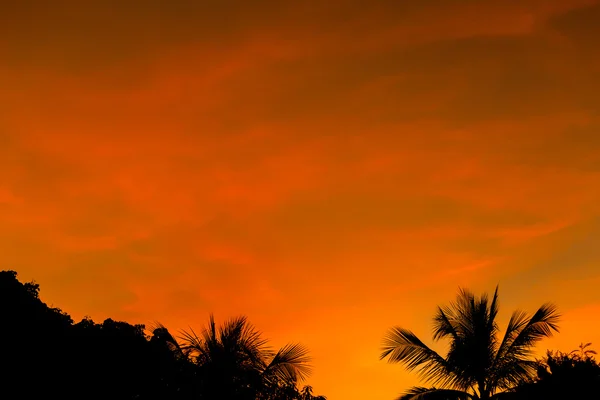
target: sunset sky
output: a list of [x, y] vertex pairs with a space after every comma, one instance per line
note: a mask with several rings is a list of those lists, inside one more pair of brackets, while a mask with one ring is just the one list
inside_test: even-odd
[[218, 321], [243, 314], [275, 345], [301, 341], [312, 351], [314, 371], [308, 383], [330, 400], [390, 400], [418, 381], [401, 366], [378, 361], [382, 336], [393, 324], [409, 328], [431, 344], [431, 320], [436, 306], [453, 300], [460, 286], [488, 293], [500, 284], [502, 326], [515, 308], [532, 312], [545, 301], [555, 302], [563, 315], [560, 336], [542, 343], [541, 349], [573, 350], [582, 340], [600, 346], [600, 0], [505, 0], [265, 1], [227, 0], [3, 1], [0, 12], [0, 268], [17, 270], [21, 280], [37, 280], [43, 300], [68, 312], [76, 321], [89, 314], [97, 323], [108, 317], [149, 325], [159, 320], [174, 332], [191, 327], [200, 329], [212, 311]]

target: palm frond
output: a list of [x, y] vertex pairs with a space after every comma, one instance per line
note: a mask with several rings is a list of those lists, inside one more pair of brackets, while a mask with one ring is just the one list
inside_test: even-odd
[[474, 310], [477, 308], [474, 294], [467, 289], [459, 288], [459, 292], [457, 298], [458, 299], [447, 308], [451, 310], [453, 318], [455, 321], [457, 329], [462, 336], [472, 335], [474, 332], [473, 320]]
[[449, 389], [443, 389], [420, 387], [413, 387], [396, 400], [461, 400], [476, 399], [471, 394], [461, 391]]
[[495, 354], [498, 346], [498, 337], [499, 327], [496, 321], [497, 316], [499, 311], [498, 299], [498, 295], [499, 285], [497, 285], [494, 292], [489, 308], [487, 319], [488, 319], [488, 331], [491, 337], [490, 346], [489, 350], [490, 354]]
[[502, 389], [512, 387], [524, 379], [532, 376], [536, 370], [537, 363], [530, 359], [533, 354], [533, 346], [541, 339], [552, 336], [553, 332], [558, 332], [558, 321], [560, 317], [555, 306], [548, 303], [541, 306], [535, 314], [528, 319], [527, 314], [521, 311], [517, 311], [511, 316], [506, 333], [494, 360], [493, 375], [489, 386], [494, 389]]
[[466, 289], [460, 289], [456, 300], [447, 307], [439, 307], [435, 321], [437, 326], [434, 332], [434, 339], [446, 337], [450, 339], [450, 346], [446, 360], [447, 364], [452, 366], [453, 378], [449, 380], [456, 389], [465, 390], [477, 383], [485, 380], [486, 372], [493, 361], [497, 345], [496, 340], [498, 326], [495, 320], [498, 310], [498, 296], [496, 287], [491, 303], [486, 293], [478, 297]]
[[223, 353], [222, 352], [223, 347], [220, 333], [218, 330], [213, 314], [210, 313], [208, 325], [203, 328], [199, 335], [191, 326], [187, 330], [181, 331], [180, 336], [183, 345], [183, 349], [191, 356], [192, 356], [197, 364], [206, 364]]
[[246, 317], [243, 317], [243, 323], [239, 333], [239, 342], [243, 349], [254, 362], [265, 358], [272, 357], [274, 353], [268, 344], [268, 340], [262, 337], [261, 333], [251, 324], [247, 321]]
[[452, 311], [438, 306], [438, 311], [434, 319], [434, 326], [433, 339], [436, 341], [450, 336], [452, 339], [456, 340], [460, 337], [454, 324], [454, 320]]
[[179, 357], [187, 358], [187, 353], [185, 350], [176, 339], [164, 325], [159, 322], [156, 322], [151, 325], [152, 336], [164, 342], [168, 349], [174, 353]]
[[505, 334], [501, 343], [497, 351], [496, 360], [502, 358], [523, 328], [527, 323], [527, 315], [524, 311], [516, 310], [512, 314], [507, 326]]
[[413, 332], [399, 327], [393, 327], [384, 338], [380, 360], [387, 358], [389, 363], [402, 363], [409, 371], [419, 368], [418, 372], [425, 381], [435, 384], [441, 383], [446, 384], [452, 382], [455, 378], [452, 370], [444, 358], [424, 344]]
[[[557, 307], [552, 304], [548, 303], [541, 306], [531, 318], [526, 323], [522, 320], [517, 324], [517, 328], [513, 333], [513, 340], [510, 342], [503, 355], [504, 356], [508, 355], [521, 358], [530, 356], [532, 347], [536, 342], [544, 338], [551, 337], [554, 332], [558, 332], [558, 323], [560, 316], [557, 312]], [[523, 313], [525, 319], [526, 317]]]
[[499, 285], [497, 285], [495, 289], [494, 294], [492, 298], [492, 302], [490, 303], [489, 312], [489, 320], [494, 322], [496, 318], [499, 311], [498, 299], [498, 295]]
[[287, 344], [276, 353], [264, 371], [264, 375], [267, 376], [273, 375], [281, 379], [286, 382], [296, 383], [305, 379], [309, 376], [311, 369], [310, 363], [311, 359], [307, 348], [299, 344]]
[[509, 359], [498, 365], [495, 368], [491, 373], [487, 388], [491, 391], [495, 391], [501, 389], [508, 389], [516, 386], [525, 380], [532, 377], [535, 373], [539, 364], [536, 361], [527, 359]]
[[197, 362], [204, 362], [205, 357], [208, 352], [206, 350], [206, 343], [203, 337], [197, 335], [195, 331], [191, 327], [186, 331], [181, 331], [180, 336], [182, 343], [181, 347], [184, 352], [191, 357]]

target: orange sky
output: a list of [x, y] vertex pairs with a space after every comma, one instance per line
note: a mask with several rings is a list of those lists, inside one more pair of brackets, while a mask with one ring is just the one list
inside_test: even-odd
[[109, 316], [135, 323], [161, 322], [174, 330], [203, 325], [212, 311], [219, 320], [243, 313], [277, 345], [298, 340], [313, 350], [315, 372], [308, 383], [331, 400], [391, 399], [418, 380], [401, 367], [377, 361], [384, 332], [395, 323], [412, 329], [429, 342], [434, 308], [453, 299], [460, 285], [481, 292], [500, 284], [503, 322], [516, 307], [532, 311], [547, 300], [557, 303], [564, 316], [561, 335], [541, 346], [570, 350], [585, 340], [600, 346], [600, 84], [600, 2], [588, 0], [542, 0], [304, 1], [75, 1], [15, 1], [0, 12], [0, 251], [3, 269], [17, 269], [22, 280], [37, 279], [44, 300], [69, 312], [76, 320], [88, 314], [98, 322]]

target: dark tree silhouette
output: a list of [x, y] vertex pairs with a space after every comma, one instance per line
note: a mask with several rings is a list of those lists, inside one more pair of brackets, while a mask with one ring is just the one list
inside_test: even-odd
[[583, 341], [578, 347], [578, 349], [576, 349], [570, 352], [569, 355], [576, 359], [578, 359], [583, 360], [588, 359], [596, 355], [597, 353], [595, 350], [591, 349], [591, 347], [592, 343], [589, 342], [584, 344]]
[[19, 399], [57, 398], [65, 400], [215, 400], [219, 399], [294, 400], [323, 400], [299, 390], [297, 385], [309, 372], [307, 351], [304, 347], [294, 344], [286, 346], [277, 352], [273, 352], [255, 329], [242, 317], [231, 320], [217, 329], [212, 318], [208, 327], [199, 338], [191, 331], [185, 337], [181, 347], [164, 326], [157, 325], [149, 337], [144, 326], [107, 319], [100, 324], [87, 317], [74, 325], [70, 316], [57, 308], [49, 307], [39, 298], [39, 284], [19, 282], [15, 271], [0, 271], [0, 399]]
[[588, 349], [589, 346], [582, 346], [576, 352], [565, 353], [548, 351], [545, 358], [539, 362], [536, 378], [525, 381], [515, 389], [515, 400], [574, 399], [593, 399], [600, 398], [600, 366], [593, 356], [594, 352], [584, 350], [583, 355], [578, 351]]
[[326, 400], [326, 396], [317, 396], [313, 395], [313, 391], [312, 387], [307, 385], [308, 386], [304, 386], [300, 393], [300, 397], [299, 400]]
[[181, 344], [161, 326], [153, 332], [163, 335], [164, 339], [178, 356], [190, 360], [196, 367], [197, 387], [204, 398], [225, 398], [235, 400], [257, 399], [272, 400], [295, 399], [300, 397], [296, 384], [306, 378], [310, 371], [308, 351], [300, 344], [290, 344], [275, 352], [268, 346], [268, 342], [261, 335], [243, 316], [226, 321], [222, 326], [217, 326], [211, 314], [208, 326], [198, 335], [192, 330], [183, 333]]
[[94, 390], [86, 397], [99, 399], [116, 398], [128, 399], [141, 398], [156, 398], [161, 391], [159, 384], [161, 380], [160, 371], [160, 359], [147, 339], [143, 325], [134, 325], [109, 319], [97, 324], [90, 319], [84, 319], [72, 327], [69, 339], [69, 346], [74, 350], [71, 355], [71, 366], [78, 366], [73, 368], [70, 376], [74, 381], [74, 385], [79, 391]]
[[559, 317], [553, 304], [545, 304], [530, 318], [525, 312], [517, 311], [513, 313], [504, 336], [500, 338], [500, 330], [496, 320], [498, 312], [498, 287], [490, 301], [486, 294], [479, 297], [474, 296], [471, 292], [461, 289], [455, 302], [445, 307], [439, 307], [434, 319], [433, 340], [447, 339], [450, 341], [447, 356], [443, 357], [423, 343], [413, 332], [399, 327], [392, 328], [385, 337], [381, 357], [392, 363], [403, 363], [408, 370], [418, 370], [422, 378], [435, 387], [414, 387], [399, 399], [408, 400], [491, 399], [503, 396], [504, 392], [535, 373], [537, 364], [531, 359], [533, 347], [538, 341], [558, 331], [557, 323]]
[[0, 391], [11, 394], [8, 398], [117, 399], [153, 399], [164, 398], [160, 383], [166, 381], [161, 375], [161, 365], [167, 362], [159, 357], [159, 348], [148, 341], [142, 325], [133, 325], [108, 319], [99, 325], [87, 318], [74, 325], [70, 316], [57, 308], [48, 307], [39, 297], [39, 284], [19, 282], [15, 271], [1, 271], [0, 276], [0, 320], [2, 324], [0, 331]]
[[0, 271], [0, 371], [1, 383], [0, 390], [7, 392], [24, 393], [24, 397], [34, 398], [48, 392], [62, 393], [66, 390], [60, 365], [65, 352], [69, 353], [67, 335], [72, 319], [58, 308], [50, 308], [39, 299], [39, 286], [35, 283], [22, 283], [18, 281], [16, 271]]

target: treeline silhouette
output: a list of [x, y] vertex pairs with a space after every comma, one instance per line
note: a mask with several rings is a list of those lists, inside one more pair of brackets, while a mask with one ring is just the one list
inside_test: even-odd
[[98, 324], [87, 317], [76, 324], [69, 315], [60, 309], [47, 306], [39, 297], [40, 286], [34, 282], [26, 283], [19, 282], [16, 271], [0, 271], [0, 399], [66, 399], [115, 400], [203, 399], [246, 400], [325, 400], [324, 396], [313, 395], [311, 386], [299, 386], [310, 370], [308, 351], [300, 345], [291, 343], [278, 351], [273, 351], [255, 328], [243, 317], [231, 319], [219, 326], [211, 316], [208, 326], [198, 334], [192, 331], [187, 332], [178, 340], [164, 326], [156, 325], [148, 334], [144, 325], [135, 325], [110, 319]]
[[[176, 339], [162, 324], [146, 330], [144, 325], [135, 325], [110, 319], [98, 324], [87, 317], [77, 323], [61, 309], [47, 306], [39, 297], [40, 287], [35, 282], [21, 283], [15, 271], [0, 271], [0, 399], [11, 399], [170, 400], [325, 400], [324, 396], [313, 395], [311, 386], [299, 386], [310, 372], [308, 350], [299, 344], [289, 344], [275, 351], [245, 317], [233, 318], [219, 325], [211, 315], [207, 326], [199, 333], [189, 330]], [[590, 343], [582, 343], [578, 349], [567, 353], [548, 351], [542, 359], [532, 360], [534, 344], [558, 330], [558, 314], [555, 306], [546, 303], [530, 316], [521, 311], [514, 312], [503, 335], [496, 321], [498, 310], [498, 289], [490, 298], [485, 294], [479, 297], [466, 290], [461, 290], [455, 302], [439, 308], [434, 318], [434, 340], [449, 339], [448, 354], [441, 355], [429, 348], [412, 331], [399, 327], [392, 328], [385, 337], [381, 358], [419, 372], [422, 379], [431, 386], [409, 388], [398, 400], [473, 400], [496, 399], [519, 400], [574, 399], [600, 399], [600, 368]]]

